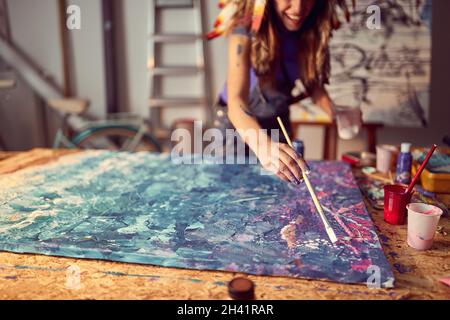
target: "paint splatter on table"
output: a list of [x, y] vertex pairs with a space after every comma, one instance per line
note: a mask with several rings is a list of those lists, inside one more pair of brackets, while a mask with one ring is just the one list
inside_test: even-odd
[[359, 190], [347, 165], [337, 162], [313, 162], [311, 180], [340, 241], [335, 246], [330, 244], [305, 187], [292, 187], [269, 175], [262, 175], [259, 166], [233, 165], [175, 165], [167, 157], [143, 153], [131, 154], [96, 151], [66, 156], [56, 162], [0, 176], [0, 250], [119, 261], [204, 270], [220, 270], [260, 275], [272, 275], [322, 279], [346, 283], [366, 283], [368, 266], [374, 265], [379, 268], [382, 286], [389, 287], [393, 286], [393, 273], [383, 251]]

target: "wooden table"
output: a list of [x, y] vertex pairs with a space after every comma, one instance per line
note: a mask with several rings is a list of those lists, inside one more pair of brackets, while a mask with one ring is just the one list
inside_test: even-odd
[[[20, 254], [0, 252], [0, 299], [229, 299], [226, 283], [238, 274], [229, 272], [203, 271], [104, 261], [56, 257], [32, 254]], [[280, 277], [243, 275], [255, 281], [257, 299], [450, 299], [450, 288], [437, 280], [450, 274], [450, 218], [442, 218], [440, 224], [445, 230], [435, 236], [435, 244], [432, 250], [422, 252], [411, 249], [406, 243], [406, 226], [391, 226], [384, 222], [382, 212], [374, 210], [367, 206], [378, 230], [384, 251], [394, 270], [396, 281], [396, 289], [370, 289], [363, 285], [352, 285], [313, 280], [297, 279]], [[6, 174], [24, 168], [54, 160], [70, 151], [55, 151], [43, 149], [37, 149], [30, 152], [21, 153], [0, 162], [0, 174]], [[80, 287], [74, 286], [69, 275], [74, 275], [72, 269], [79, 270]]]

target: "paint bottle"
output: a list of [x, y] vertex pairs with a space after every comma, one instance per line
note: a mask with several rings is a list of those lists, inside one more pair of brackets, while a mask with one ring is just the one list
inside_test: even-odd
[[292, 144], [293, 144], [294, 149], [303, 159], [304, 155], [304, 144], [302, 140], [294, 140]]
[[402, 143], [401, 146], [401, 152], [398, 158], [397, 165], [396, 178], [396, 182], [402, 184], [409, 184], [411, 181], [412, 158], [412, 155], [410, 150], [411, 148], [411, 143]]

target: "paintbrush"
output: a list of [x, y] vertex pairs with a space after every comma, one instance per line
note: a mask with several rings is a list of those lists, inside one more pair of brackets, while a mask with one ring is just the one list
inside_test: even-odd
[[423, 161], [416, 174], [409, 185], [405, 193], [410, 194], [413, 189], [415, 184], [416, 184], [427, 164], [434, 152], [437, 147], [437, 146], [435, 143], [431, 148], [426, 157], [424, 161]]
[[[322, 207], [317, 197], [313, 188], [305, 171], [302, 169], [302, 175], [308, 190], [314, 203], [317, 210], [326, 230], [331, 242], [333, 243], [337, 242], [337, 238], [334, 231], [331, 226], [325, 215]], [[276, 117], [281, 128], [286, 140], [290, 147], [294, 149], [291, 141], [289, 137], [282, 121], [280, 117]]]

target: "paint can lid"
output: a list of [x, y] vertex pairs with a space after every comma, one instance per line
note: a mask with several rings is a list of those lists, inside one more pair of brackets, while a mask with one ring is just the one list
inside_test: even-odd
[[255, 284], [249, 279], [241, 277], [237, 277], [232, 280], [228, 283], [228, 292], [231, 298], [237, 300], [251, 300], [255, 299], [254, 292]]
[[411, 149], [411, 145], [413, 144], [409, 143], [402, 143], [401, 146], [401, 153], [409, 153]]

